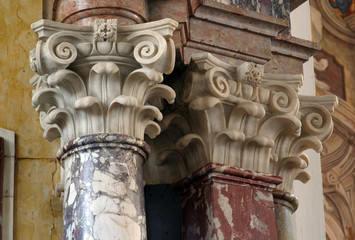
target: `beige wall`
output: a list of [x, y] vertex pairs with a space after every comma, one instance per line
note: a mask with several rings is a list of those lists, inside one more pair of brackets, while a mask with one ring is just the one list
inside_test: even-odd
[[[299, 207], [295, 214], [294, 213], [296, 224], [296, 230], [297, 240], [325, 240], [325, 228], [323, 194], [321, 170], [320, 158], [320, 154], [310, 150], [306, 152], [310, 161], [307, 171], [311, 174], [311, 179], [308, 183], [304, 184], [298, 181], [295, 181], [294, 186], [294, 192], [299, 200]], [[291, 25], [292, 27], [291, 34], [296, 37], [308, 40], [312, 40], [311, 31], [310, 10], [309, 1], [307, 1], [291, 13]], [[300, 91], [300, 94], [307, 95], [315, 95], [315, 82], [313, 62], [313, 58], [309, 58], [311, 59], [305, 63], [303, 67], [304, 73], [304, 83]]]
[[38, 117], [31, 105], [31, 92], [33, 88], [29, 83], [29, 79], [34, 75], [29, 66], [29, 51], [36, 46], [37, 37], [30, 28], [30, 24], [40, 19], [42, 12], [42, 0], [0, 0], [0, 123], [0, 127], [16, 132], [15, 202], [15, 209], [14, 236], [16, 240], [34, 240], [61, 239], [58, 232], [62, 217], [60, 212], [54, 211], [51, 205], [53, 189], [59, 178], [59, 168], [54, 158], [60, 142], [49, 143], [43, 139]]

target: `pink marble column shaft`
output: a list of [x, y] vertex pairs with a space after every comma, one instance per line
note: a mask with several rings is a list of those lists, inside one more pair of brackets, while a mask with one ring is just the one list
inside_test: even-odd
[[118, 19], [118, 25], [128, 25], [146, 22], [147, 20], [147, 6], [145, 0], [102, 0], [98, 1], [94, 0], [59, 0], [55, 2], [54, 8], [54, 12], [53, 17], [55, 21], [61, 22], [69, 24], [80, 25], [91, 25], [95, 19]]

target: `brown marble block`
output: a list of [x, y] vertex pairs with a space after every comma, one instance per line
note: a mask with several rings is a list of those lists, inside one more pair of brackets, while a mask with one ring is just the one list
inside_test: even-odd
[[[297, 0], [287, 1], [263, 1], [259, 7], [259, 11], [251, 10], [247, 5], [258, 1], [198, 0], [182, 1], [166, 0], [150, 0], [148, 5], [149, 19], [154, 20], [165, 18], [171, 18], [179, 22], [179, 26], [175, 32], [173, 38], [175, 45], [178, 50], [178, 62], [181, 61], [188, 65], [192, 56], [202, 52], [207, 52], [212, 54], [223, 61], [233, 65], [240, 65], [243, 61], [247, 61], [265, 65], [265, 73], [294, 74], [299, 74], [303, 73], [303, 63], [307, 61], [314, 53], [320, 49], [318, 44], [308, 41], [296, 38], [284, 33], [289, 28], [288, 11], [281, 11], [283, 8], [288, 9], [293, 9], [303, 2]], [[263, 10], [267, 4], [268, 14]], [[285, 16], [281, 18], [280, 16], [281, 12], [285, 12]], [[242, 1], [247, 4], [241, 4]]]
[[207, 239], [259, 240], [277, 239], [277, 231], [272, 190], [283, 181], [280, 177], [261, 174], [252, 171], [210, 163], [193, 174], [189, 177], [177, 183], [175, 187], [182, 199], [182, 239], [188, 240]]
[[145, 216], [142, 171], [142, 165], [149, 153], [149, 146], [143, 141], [133, 137], [117, 134], [96, 134], [82, 137], [72, 140], [60, 149], [57, 157], [63, 164], [65, 172], [64, 211], [64, 228], [63, 239], [89, 240], [100, 239], [136, 239], [142, 240], [146, 239]]

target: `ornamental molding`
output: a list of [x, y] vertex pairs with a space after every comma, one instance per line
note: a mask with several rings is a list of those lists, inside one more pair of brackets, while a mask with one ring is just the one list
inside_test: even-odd
[[153, 150], [153, 154], [145, 166], [145, 179], [147, 183], [172, 183], [190, 174], [210, 162], [246, 169], [282, 177], [284, 182], [276, 188], [283, 191], [291, 192], [294, 179], [306, 182], [310, 179], [310, 175], [306, 170], [309, 160], [303, 151], [307, 149], [313, 149], [319, 153], [322, 149], [322, 142], [332, 134], [333, 124], [330, 113], [337, 104], [337, 98], [333, 96], [303, 96], [298, 94], [299, 88], [302, 84], [303, 75], [263, 73], [263, 65], [245, 62], [238, 66], [233, 66], [221, 61], [210, 54], [197, 54], [192, 57], [191, 62], [180, 82], [176, 80], [174, 88], [178, 94], [175, 108], [168, 113], [160, 124], [163, 133], [150, 144]]
[[35, 49], [30, 52], [30, 64], [36, 75], [30, 81], [36, 88], [33, 92], [32, 104], [40, 114], [41, 125], [44, 130], [44, 137], [50, 141], [60, 136], [62, 145], [72, 139], [90, 134], [103, 133], [114, 133], [125, 134], [143, 139], [145, 133], [153, 138], [160, 133], [160, 127], [154, 120], [162, 120], [162, 115], [159, 110], [162, 106], [162, 98], [170, 103], [174, 103], [175, 93], [172, 88], [162, 84], [164, 73], [168, 74], [172, 72], [175, 62], [175, 48], [172, 38], [173, 32], [178, 25], [174, 20], [164, 19], [159, 21], [129, 26], [117, 26], [117, 20], [98, 20], [91, 26], [76, 26], [44, 20], [40, 20], [31, 26], [40, 38]]
[[[340, 39], [344, 41], [349, 44], [354, 44], [355, 42], [354, 37], [355, 39], [354, 18], [355, 14], [350, 12], [355, 10], [350, 7], [349, 10], [349, 15], [345, 16], [341, 16], [337, 14], [337, 10], [331, 6], [331, 1], [321, 1], [311, 0], [310, 2], [311, 6], [321, 13], [322, 17], [322, 26], [335, 37]], [[348, 3], [352, 1], [347, 1]]]
[[[324, 148], [321, 154], [322, 172], [322, 177], [324, 200], [325, 220], [327, 237], [331, 240], [336, 239], [353, 239], [353, 229], [355, 229], [355, 213], [354, 209], [355, 189], [354, 179], [355, 173], [355, 160], [354, 156], [355, 150], [354, 146], [355, 126], [355, 108], [350, 104], [339, 98], [339, 105], [332, 114], [334, 125], [334, 131], [330, 138], [323, 143]], [[325, 94], [330, 93], [318, 87], [317, 94]]]

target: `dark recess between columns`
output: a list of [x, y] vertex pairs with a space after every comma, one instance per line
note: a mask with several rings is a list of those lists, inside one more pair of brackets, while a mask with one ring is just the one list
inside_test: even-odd
[[171, 185], [167, 184], [162, 184], [160, 185], [146, 185], [144, 190], [145, 196], [146, 222], [147, 220], [147, 234], [148, 240], [181, 240], [181, 204], [180, 200], [178, 196], [173, 190]]

